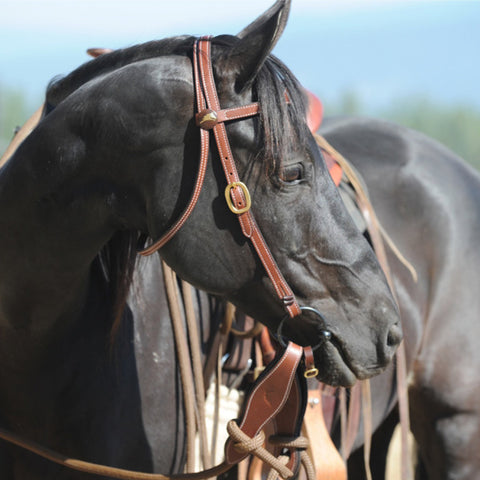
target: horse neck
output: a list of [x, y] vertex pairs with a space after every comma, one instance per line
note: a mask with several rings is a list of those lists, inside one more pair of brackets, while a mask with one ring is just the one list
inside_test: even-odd
[[[0, 223], [2, 232], [9, 232], [0, 237], [0, 327], [10, 340], [19, 346], [28, 338], [28, 344], [46, 343], [50, 335], [57, 335], [60, 324], [62, 329], [79, 316], [84, 304], [91, 279], [91, 264], [97, 253], [112, 234], [112, 227], [108, 225], [109, 215], [104, 198], [94, 189], [86, 192], [76, 179], [79, 173], [74, 162], [60, 161], [43, 149], [41, 141], [34, 132], [20, 147], [16, 153], [0, 172]], [[69, 154], [66, 150], [63, 155]]]

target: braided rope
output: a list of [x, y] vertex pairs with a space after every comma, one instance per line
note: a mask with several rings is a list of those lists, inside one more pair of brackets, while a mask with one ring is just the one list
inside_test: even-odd
[[[269, 472], [267, 477], [266, 480], [277, 480], [279, 476], [278, 472], [272, 468]], [[279, 461], [283, 463], [282, 464], [286, 465], [289, 459], [290, 458], [286, 455], [280, 455], [278, 458]]]
[[[299, 450], [301, 464], [304, 468], [306, 474], [307, 480], [316, 480], [316, 475], [315, 468], [311, 459], [306, 450], [307, 450], [310, 445], [309, 439], [304, 436], [292, 437], [288, 436], [274, 435], [269, 438], [269, 442], [273, 445], [282, 448]], [[276, 480], [278, 475], [272, 468], [266, 480]], [[281, 461], [288, 461], [288, 456], [282, 456], [278, 458]]]
[[277, 472], [284, 479], [288, 479], [294, 475], [292, 471], [284, 465], [285, 464], [274, 456], [264, 448], [265, 435], [262, 431], [254, 437], [252, 438], [247, 435], [240, 429], [235, 421], [231, 420], [227, 425], [227, 430], [233, 442], [233, 445], [236, 450], [244, 454], [253, 455], [257, 457]]

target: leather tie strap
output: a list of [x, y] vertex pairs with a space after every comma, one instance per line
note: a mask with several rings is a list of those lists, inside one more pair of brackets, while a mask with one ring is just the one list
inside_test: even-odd
[[203, 37], [196, 41], [194, 47], [193, 64], [197, 105], [196, 123], [200, 127], [201, 145], [199, 168], [195, 187], [190, 202], [180, 218], [162, 237], [150, 246], [139, 252], [143, 255], [150, 255], [165, 245], [178, 231], [186, 221], [196, 204], [202, 188], [208, 160], [209, 146], [209, 130], [213, 130], [219, 154], [227, 182], [225, 197], [230, 210], [237, 215], [243, 233], [252, 243], [267, 273], [273, 284], [276, 294], [282, 301], [291, 318], [301, 314], [300, 308], [291, 289], [279, 269], [265, 241], [250, 209], [251, 203], [250, 195], [246, 185], [240, 181], [228, 139], [224, 122], [232, 120], [247, 118], [258, 114], [259, 107], [258, 102], [235, 108], [221, 109], [214, 81], [211, 59], [211, 46], [210, 37]]

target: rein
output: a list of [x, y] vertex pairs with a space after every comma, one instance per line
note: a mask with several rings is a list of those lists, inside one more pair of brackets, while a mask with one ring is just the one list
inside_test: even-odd
[[189, 203], [182, 215], [176, 222], [162, 237], [139, 253], [144, 256], [152, 254], [165, 245], [179, 230], [184, 224], [193, 210], [197, 202], [203, 185], [209, 153], [209, 130], [213, 130], [214, 136], [227, 182], [225, 190], [225, 196], [228, 207], [237, 217], [243, 233], [252, 243], [268, 275], [272, 282], [277, 295], [282, 301], [291, 318], [301, 314], [301, 310], [291, 289], [279, 269], [265, 241], [250, 209], [251, 205], [251, 199], [249, 191], [246, 185], [240, 181], [225, 127], [225, 121], [249, 118], [258, 114], [259, 108], [258, 102], [234, 108], [222, 109], [220, 105], [214, 81], [211, 58], [211, 46], [210, 37], [202, 37], [194, 43], [193, 66], [197, 107], [196, 122], [200, 129], [200, 136], [201, 142], [199, 167], [195, 187]]

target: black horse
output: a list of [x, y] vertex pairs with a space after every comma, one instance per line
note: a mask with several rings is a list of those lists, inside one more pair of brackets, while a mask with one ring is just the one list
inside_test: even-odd
[[[97, 58], [49, 86], [43, 118], [0, 170], [0, 425], [63, 454], [113, 466], [168, 473], [182, 469], [184, 434], [170, 324], [157, 316], [163, 301], [156, 291], [160, 282], [158, 257], [135, 264], [137, 250], [147, 237], [155, 240], [167, 230], [187, 205], [198, 167], [199, 130], [195, 122], [195, 98], [192, 70], [193, 37], [176, 37], [118, 51]], [[226, 128], [241, 177], [253, 195], [252, 209], [272, 253], [301, 305], [315, 307], [324, 319], [306, 314], [286, 323], [283, 333], [300, 344], [321, 344], [315, 353], [321, 380], [346, 385], [384, 370], [402, 337], [396, 308], [375, 256], [346, 213], [305, 122], [302, 90], [288, 69], [269, 54], [282, 32], [290, 3], [280, 0], [238, 37], [222, 36], [211, 39], [214, 76], [223, 109], [259, 101], [260, 116], [230, 122]], [[191, 284], [231, 301], [275, 330], [285, 311], [249, 242], [243, 238], [237, 220], [224, 203], [225, 182], [216, 149], [212, 149], [200, 201], [183, 227], [159, 254]], [[85, 478], [2, 442], [0, 453], [1, 479]], [[139, 277], [136, 301], [126, 302], [134, 274]], [[323, 331], [331, 332], [331, 341], [324, 341]]]
[[[480, 384], [478, 380], [480, 357], [476, 346], [480, 331], [478, 317], [480, 310], [480, 257], [474, 245], [480, 233], [480, 175], [449, 150], [421, 134], [389, 123], [367, 119], [327, 119], [320, 130], [330, 144], [351, 162], [364, 179], [373, 205], [381, 223], [399, 249], [414, 267], [418, 276], [417, 281], [387, 246], [389, 259], [399, 303], [407, 356], [411, 427], [418, 446], [417, 479], [439, 480], [480, 479]], [[389, 437], [396, 422], [396, 406], [395, 369], [390, 369], [371, 380], [374, 428], [378, 429], [373, 439], [371, 465], [374, 479], [384, 479], [385, 456]], [[349, 479], [364, 479], [363, 456], [358, 452], [350, 462]], [[359, 433], [355, 447], [363, 445], [363, 435]]]

